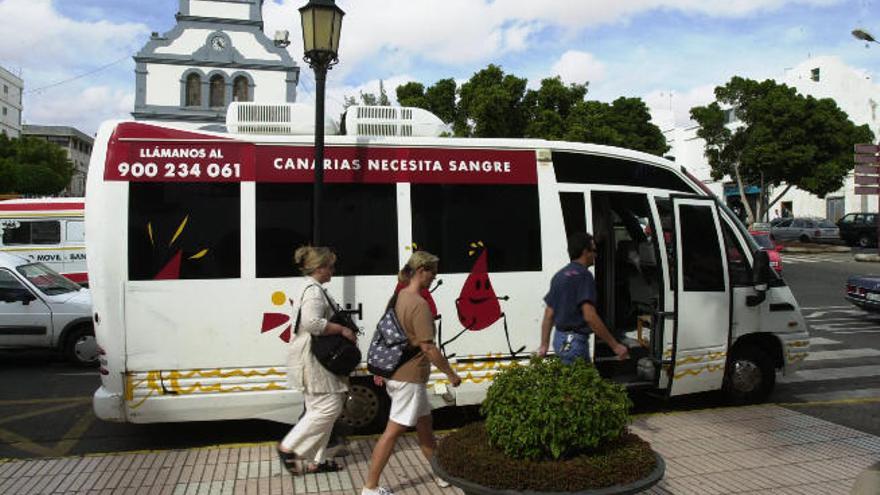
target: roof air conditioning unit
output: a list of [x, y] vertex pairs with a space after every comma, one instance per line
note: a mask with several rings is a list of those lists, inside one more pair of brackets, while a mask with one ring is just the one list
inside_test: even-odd
[[[226, 118], [226, 125], [228, 132], [242, 134], [281, 135], [314, 135], [315, 108], [311, 106], [300, 104], [265, 104], [249, 102], [232, 102], [228, 108]], [[325, 115], [324, 126], [324, 132], [328, 135], [338, 134], [337, 124], [330, 118]]]
[[449, 132], [448, 128], [437, 116], [426, 110], [412, 107], [370, 106], [356, 106], [348, 107], [345, 116], [345, 126], [346, 134], [358, 136], [397, 137], [438, 137], [444, 133]]

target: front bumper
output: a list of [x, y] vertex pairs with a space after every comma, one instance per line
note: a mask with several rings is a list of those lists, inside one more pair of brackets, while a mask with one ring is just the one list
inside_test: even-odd
[[845, 295], [846, 300], [858, 307], [865, 310], [875, 312], [880, 312], [880, 301], [871, 301], [864, 298], [858, 297], [854, 297], [850, 295]]

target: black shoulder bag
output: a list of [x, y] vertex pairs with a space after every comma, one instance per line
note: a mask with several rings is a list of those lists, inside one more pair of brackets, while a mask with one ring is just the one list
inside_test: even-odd
[[[356, 344], [340, 334], [333, 334], [329, 335], [311, 335], [311, 351], [320, 364], [333, 374], [340, 375], [349, 375], [358, 365], [361, 361], [361, 353]], [[358, 328], [347, 314], [338, 310], [322, 287], [319, 287], [327, 303], [335, 313], [328, 321], [347, 327], [356, 334], [360, 333]], [[301, 306], [297, 317], [296, 328], [300, 325]]]

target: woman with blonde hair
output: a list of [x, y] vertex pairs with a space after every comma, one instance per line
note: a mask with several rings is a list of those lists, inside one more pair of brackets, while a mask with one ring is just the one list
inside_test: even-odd
[[[462, 381], [434, 343], [434, 320], [428, 302], [419, 294], [423, 290], [429, 288], [437, 273], [439, 258], [425, 251], [415, 251], [399, 273], [399, 280], [407, 285], [388, 304], [394, 306], [397, 318], [409, 338], [410, 345], [417, 348], [419, 352], [394, 372], [390, 379], [385, 381], [387, 391], [391, 399], [391, 408], [386, 428], [373, 450], [367, 478], [362, 489], [362, 495], [392, 495], [388, 488], [378, 486], [380, 476], [391, 455], [397, 440], [410, 427], [416, 427], [420, 450], [430, 462], [436, 444], [426, 386], [432, 364], [446, 374], [451, 384], [456, 388]], [[449, 486], [437, 478], [438, 485]]]
[[[349, 387], [347, 376], [337, 376], [323, 367], [311, 352], [312, 336], [339, 334], [356, 343], [356, 335], [349, 328], [330, 321], [339, 307], [321, 286], [331, 280], [335, 268], [336, 256], [329, 248], [305, 246], [296, 250], [294, 259], [305, 279], [293, 337], [290, 344], [288, 359], [288, 386], [303, 393], [306, 412], [280, 443], [277, 449], [281, 461], [292, 474], [338, 471], [342, 468], [332, 459], [327, 460], [326, 449], [334, 423], [342, 411]], [[306, 459], [306, 465], [301, 469], [297, 466], [296, 459]]]

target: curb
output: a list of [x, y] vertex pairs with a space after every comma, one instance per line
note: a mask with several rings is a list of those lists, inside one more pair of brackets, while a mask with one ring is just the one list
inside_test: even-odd
[[854, 255], [855, 261], [862, 262], [880, 262], [880, 255], [876, 254], [867, 254], [861, 253]]
[[805, 247], [794, 246], [790, 247], [783, 247], [781, 251], [784, 253], [819, 254], [824, 253], [848, 253], [852, 251], [849, 247], [838, 246], [818, 247]]

